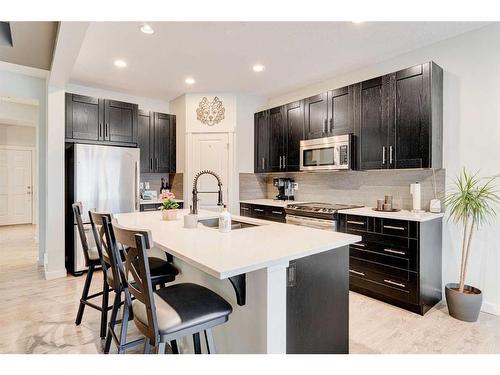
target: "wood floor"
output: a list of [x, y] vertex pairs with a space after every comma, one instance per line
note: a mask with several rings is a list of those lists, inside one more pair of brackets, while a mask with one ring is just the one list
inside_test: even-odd
[[[102, 353], [102, 343], [98, 336], [99, 328], [99, 313], [91, 309], [86, 309], [82, 324], [76, 328], [74, 321], [85, 277], [70, 277], [49, 281], [44, 280], [42, 271], [37, 265], [37, 248], [34, 242], [34, 225], [0, 227], [0, 353]], [[466, 323], [453, 319], [447, 313], [446, 306], [443, 302], [423, 317], [355, 293], [350, 293], [350, 353], [500, 353], [500, 317], [482, 313], [477, 323]], [[100, 272], [95, 281], [93, 290], [97, 291], [102, 281]], [[137, 336], [131, 323], [131, 337]]]

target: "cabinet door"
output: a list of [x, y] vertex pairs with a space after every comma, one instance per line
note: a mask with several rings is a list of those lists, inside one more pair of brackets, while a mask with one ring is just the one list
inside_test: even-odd
[[167, 114], [159, 113], [155, 113], [155, 148], [154, 171], [160, 173], [171, 173], [171, 167], [170, 162], [171, 158], [171, 149], [173, 141], [172, 127], [172, 116]]
[[111, 100], [105, 100], [105, 113], [106, 125], [104, 129], [104, 139], [112, 142], [133, 143], [135, 144], [137, 140], [137, 136], [138, 106], [135, 104], [128, 103]]
[[277, 107], [270, 110], [269, 111], [270, 144], [270, 155], [269, 157], [270, 163], [269, 163], [271, 171], [280, 171], [284, 170], [283, 165], [284, 165], [283, 160], [285, 156], [284, 148], [285, 134], [284, 107]]
[[307, 139], [311, 139], [324, 137], [326, 135], [327, 125], [328, 107], [327, 94], [323, 93], [305, 99], [305, 128]]
[[424, 64], [401, 70], [391, 75], [391, 99], [394, 103], [394, 120], [391, 129], [389, 149], [389, 162], [391, 168], [430, 168], [430, 127], [431, 123], [430, 104], [430, 83], [429, 64]]
[[287, 134], [286, 141], [286, 151], [284, 163], [286, 171], [299, 171], [300, 167], [300, 141], [304, 139], [304, 124], [303, 101], [299, 101], [297, 102], [288, 104], [285, 108], [285, 128]]
[[349, 86], [329, 91], [328, 94], [328, 119], [327, 130], [328, 136], [332, 136], [348, 134], [354, 132], [354, 85]]
[[359, 111], [359, 165], [361, 169], [380, 169], [388, 167], [387, 156], [388, 127], [385, 102], [387, 88], [383, 76], [359, 83], [359, 97], [357, 110]]
[[255, 173], [260, 173], [268, 171], [269, 167], [269, 148], [270, 144], [269, 131], [269, 111], [263, 111], [254, 114], [254, 169]]
[[91, 97], [67, 93], [66, 96], [66, 138], [94, 141], [104, 140], [103, 119], [103, 100]]
[[139, 110], [138, 117], [138, 130], [137, 145], [140, 150], [140, 166], [141, 173], [145, 173], [152, 172], [153, 164], [154, 149], [154, 145], [150, 141], [150, 133], [153, 132], [153, 119], [154, 117], [152, 112]]

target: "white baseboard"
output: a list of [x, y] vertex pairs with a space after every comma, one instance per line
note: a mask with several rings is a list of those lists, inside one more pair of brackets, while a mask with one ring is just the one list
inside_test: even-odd
[[483, 312], [491, 314], [498, 316], [500, 316], [500, 306], [498, 305], [492, 304], [487, 302], [483, 302], [481, 310]]
[[45, 279], [48, 280], [52, 280], [54, 279], [66, 277], [67, 274], [66, 269], [62, 269], [62, 270], [51, 271], [49, 272], [45, 270]]

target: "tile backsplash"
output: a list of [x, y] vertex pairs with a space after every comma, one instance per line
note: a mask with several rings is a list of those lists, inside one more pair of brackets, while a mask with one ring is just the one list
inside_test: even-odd
[[241, 173], [239, 178], [240, 194], [240, 199], [274, 198], [278, 192], [272, 184], [272, 177], [289, 177], [294, 179], [299, 188], [295, 193], [295, 200], [300, 201], [312, 201], [354, 204], [369, 206], [376, 206], [376, 199], [383, 198], [385, 194], [391, 194], [396, 198], [402, 198], [403, 209], [412, 209], [412, 198], [410, 192], [410, 184], [417, 182], [421, 183], [422, 199], [422, 208], [428, 211], [430, 200], [435, 197], [435, 191], [438, 198], [443, 199], [445, 190], [445, 169], [434, 170], [434, 177], [432, 169], [410, 169], [407, 170], [342, 171], [324, 172], [276, 173], [261, 174]]

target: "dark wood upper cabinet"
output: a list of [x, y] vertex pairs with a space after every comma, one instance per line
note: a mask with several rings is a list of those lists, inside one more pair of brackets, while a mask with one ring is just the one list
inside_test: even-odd
[[357, 133], [359, 141], [358, 154], [358, 164], [361, 169], [374, 169], [387, 168], [387, 150], [388, 132], [386, 94], [388, 87], [383, 76], [359, 83], [356, 91], [358, 107], [357, 105], [359, 124]]
[[304, 99], [305, 107], [304, 111], [305, 115], [305, 130], [307, 139], [312, 139], [324, 137], [327, 132], [328, 112], [328, 100], [327, 93], [323, 93]]
[[104, 140], [103, 130], [104, 114], [103, 100], [91, 97], [68, 93], [66, 93], [66, 138], [72, 138], [90, 141], [95, 141]]
[[269, 163], [269, 171], [280, 171], [284, 170], [285, 146], [286, 136], [284, 114], [284, 106], [269, 109], [270, 146]]
[[140, 148], [140, 165], [141, 173], [148, 173], [152, 171], [153, 167], [152, 161], [154, 156], [154, 148], [150, 145], [154, 145], [151, 134], [154, 134], [154, 113], [149, 111], [139, 110], [138, 113], [138, 126], [137, 147]]
[[254, 169], [255, 173], [267, 172], [269, 168], [269, 149], [270, 145], [269, 118], [269, 111], [265, 110], [254, 114]]
[[139, 110], [138, 145], [140, 149], [141, 159], [141, 173], [175, 173], [176, 169], [176, 120], [174, 115], [152, 112], [150, 112]]
[[389, 163], [391, 168], [419, 168], [440, 167], [442, 163], [441, 150], [437, 145], [442, 145], [442, 89], [437, 89], [442, 86], [442, 69], [433, 63], [427, 63], [402, 70], [390, 75], [391, 95], [390, 99], [392, 112], [391, 119], [389, 146]]
[[327, 136], [333, 136], [349, 134], [354, 132], [354, 85], [350, 85], [345, 87], [330, 91], [327, 93], [328, 105], [328, 111]]
[[304, 139], [304, 101], [296, 101], [298, 102], [291, 103], [284, 106], [285, 114], [285, 128], [287, 132], [286, 142], [285, 169], [288, 171], [300, 171], [300, 141]]
[[105, 100], [105, 118], [104, 139], [112, 142], [135, 143], [137, 142], [137, 124], [138, 108], [137, 104], [133, 104], [111, 100]]

